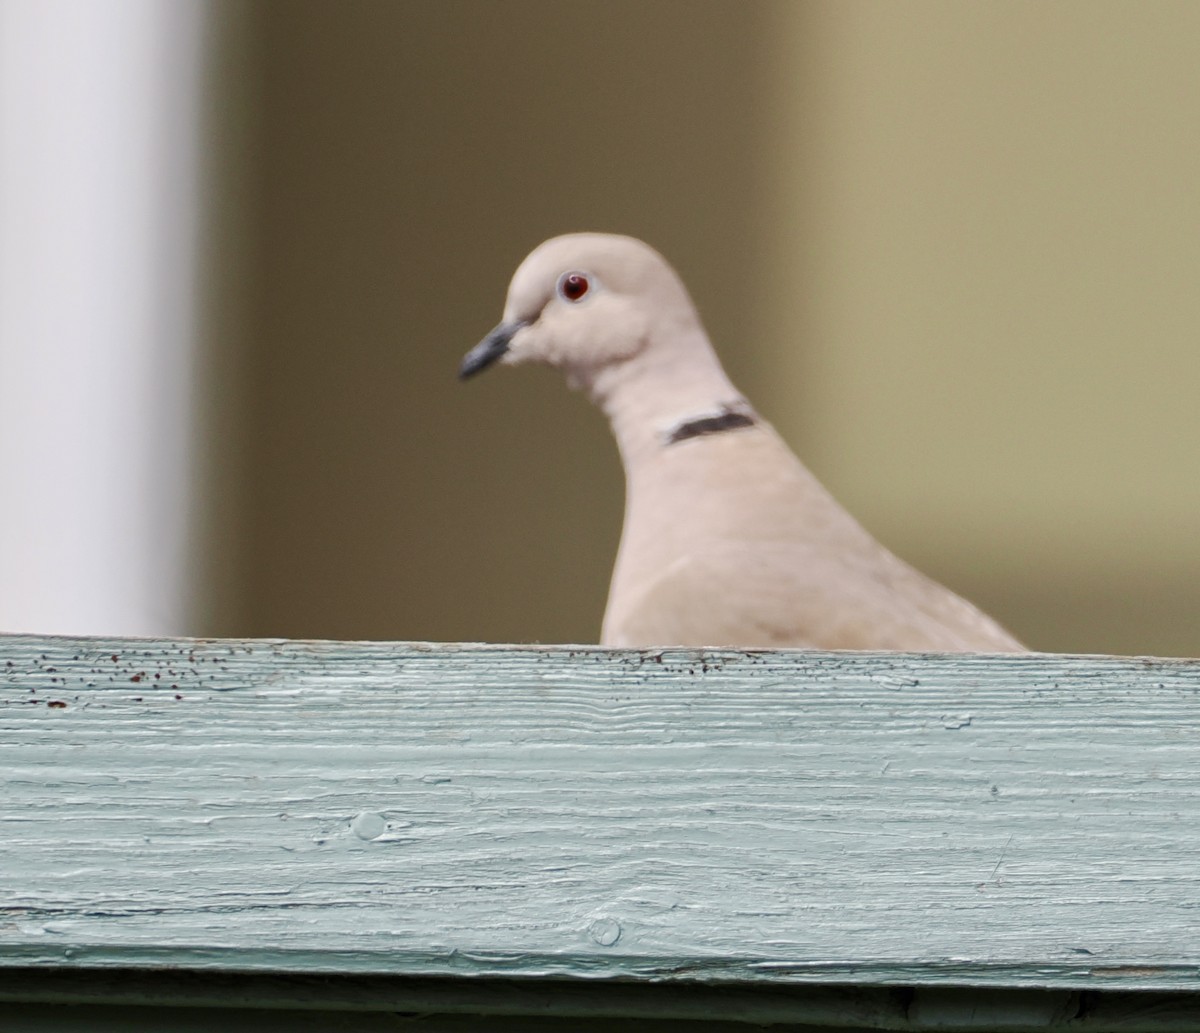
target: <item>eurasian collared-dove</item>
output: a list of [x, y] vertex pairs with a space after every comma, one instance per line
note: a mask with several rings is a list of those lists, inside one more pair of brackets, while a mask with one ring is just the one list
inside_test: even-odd
[[1020, 643], [977, 608], [903, 562], [873, 539], [829, 494], [725, 376], [682, 281], [660, 254], [635, 238], [579, 233], [548, 240], [528, 255], [511, 280], [502, 322], [465, 356], [459, 374], [465, 378], [496, 362], [542, 362], [562, 369], [571, 385], [585, 390], [607, 415], [620, 451], [627, 480], [624, 525], [602, 630], [602, 643], [617, 646], [708, 646], [953, 651], [1022, 651]]

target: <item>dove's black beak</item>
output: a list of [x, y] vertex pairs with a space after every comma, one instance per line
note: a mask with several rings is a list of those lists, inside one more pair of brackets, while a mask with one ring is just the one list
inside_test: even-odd
[[481, 371], [495, 362], [508, 351], [512, 337], [527, 324], [517, 321], [509, 323], [501, 323], [495, 328], [477, 345], [469, 351], [462, 361], [459, 370], [459, 379], [465, 379]]

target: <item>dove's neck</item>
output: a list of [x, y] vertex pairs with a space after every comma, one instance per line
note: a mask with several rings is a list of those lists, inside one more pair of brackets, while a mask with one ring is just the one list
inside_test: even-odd
[[650, 346], [631, 360], [598, 370], [585, 386], [592, 399], [607, 416], [627, 471], [640, 461], [661, 453], [672, 442], [672, 434], [690, 423], [715, 417], [732, 410], [752, 414], [751, 408], [726, 375], [702, 330], [697, 327], [688, 339], [677, 340], [672, 348]]

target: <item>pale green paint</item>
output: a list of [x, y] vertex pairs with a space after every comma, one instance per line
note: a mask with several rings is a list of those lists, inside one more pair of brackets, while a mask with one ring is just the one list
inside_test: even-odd
[[[1200, 982], [1200, 662], [1089, 657], [697, 652], [306, 642], [113, 641], [0, 637], [0, 998], [102, 1001], [132, 999], [203, 1003], [172, 979], [243, 979], [240, 999], [268, 1006], [739, 1019], [879, 1028], [1149, 1028], [1145, 1000], [1113, 991], [1171, 991], [1152, 1011], [1159, 1028], [1188, 1028]], [[128, 973], [104, 989], [104, 969]]]

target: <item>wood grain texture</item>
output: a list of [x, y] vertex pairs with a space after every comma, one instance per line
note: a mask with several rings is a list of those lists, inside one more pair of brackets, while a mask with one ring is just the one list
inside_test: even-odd
[[[646, 983], [689, 981], [779, 989], [812, 985], [1200, 991], [1200, 662], [1099, 657], [609, 651], [592, 648], [257, 641], [118, 641], [0, 636], [0, 970], [122, 968], [434, 977], [624, 978]], [[1063, 1021], [1068, 995], [1052, 994], [1022, 1028]], [[880, 1024], [879, 1006], [864, 1007], [860, 1025]]]

